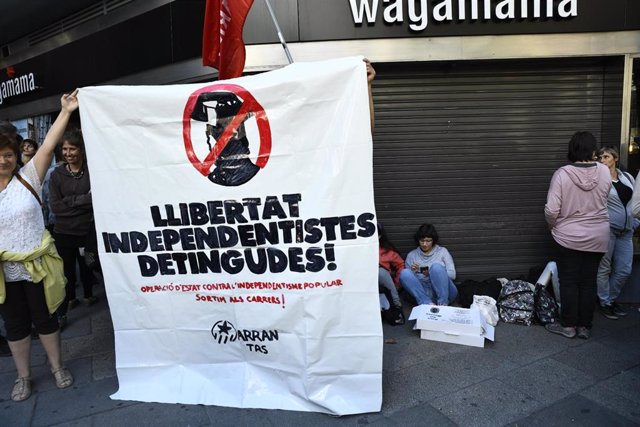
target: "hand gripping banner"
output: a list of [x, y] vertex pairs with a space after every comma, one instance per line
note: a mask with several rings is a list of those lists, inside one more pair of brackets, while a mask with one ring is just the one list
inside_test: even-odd
[[372, 147], [365, 67], [360, 57], [313, 63], [299, 63], [264, 74], [208, 84], [165, 86], [110, 86], [82, 88], [80, 92], [80, 114], [92, 176], [92, 192], [100, 254], [115, 333], [116, 361], [119, 386], [115, 399], [325, 412], [339, 415], [380, 411], [381, 404], [382, 333], [377, 292], [378, 249], [372, 179]]

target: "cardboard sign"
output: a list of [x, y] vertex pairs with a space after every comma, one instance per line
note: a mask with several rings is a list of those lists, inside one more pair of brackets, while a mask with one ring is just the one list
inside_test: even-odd
[[457, 307], [428, 305], [418, 305], [412, 311], [408, 319], [417, 321], [414, 328], [421, 330], [421, 338], [431, 340], [480, 347], [484, 347], [485, 337], [493, 342], [495, 335], [495, 328], [486, 322], [478, 310], [473, 307], [469, 309]]
[[378, 247], [372, 183], [372, 147], [365, 66], [360, 57], [314, 63], [300, 63], [269, 73], [217, 83], [154, 87], [93, 87], [80, 90], [80, 112], [92, 177], [92, 191], [100, 253], [115, 332], [117, 370], [120, 389], [112, 398], [132, 400], [326, 412], [340, 415], [380, 411], [382, 396], [382, 338], [377, 285]]

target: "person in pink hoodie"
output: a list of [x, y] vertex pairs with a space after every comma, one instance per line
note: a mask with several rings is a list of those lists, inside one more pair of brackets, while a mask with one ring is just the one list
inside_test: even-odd
[[552, 177], [544, 210], [546, 220], [551, 230], [551, 234], [558, 247], [558, 255], [557, 262], [562, 306], [560, 323], [550, 323], [545, 326], [548, 331], [570, 338], [577, 336], [584, 339], [589, 339], [595, 305], [597, 301], [597, 272], [603, 254], [607, 252], [609, 241], [609, 218], [607, 206], [607, 200], [611, 185], [610, 173], [607, 167], [596, 161], [597, 140], [590, 132], [576, 132], [570, 140], [568, 150], [568, 158], [572, 163], [558, 169]]

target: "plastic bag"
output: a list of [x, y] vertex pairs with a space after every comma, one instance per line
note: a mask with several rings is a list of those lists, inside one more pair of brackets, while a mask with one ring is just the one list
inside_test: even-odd
[[497, 325], [499, 318], [498, 312], [495, 299], [491, 297], [482, 295], [475, 295], [473, 298], [473, 303], [471, 304], [471, 308], [476, 307], [487, 323], [493, 326]]

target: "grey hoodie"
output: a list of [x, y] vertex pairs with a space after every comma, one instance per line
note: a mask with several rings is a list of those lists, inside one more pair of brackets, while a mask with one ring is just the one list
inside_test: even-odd
[[576, 163], [562, 167], [555, 172], [551, 181], [544, 211], [546, 220], [551, 229], [552, 235], [555, 241], [562, 246], [570, 249], [589, 252], [606, 252], [608, 248], [609, 236], [609, 217], [607, 207], [607, 198], [612, 184], [609, 169], [600, 163]]

